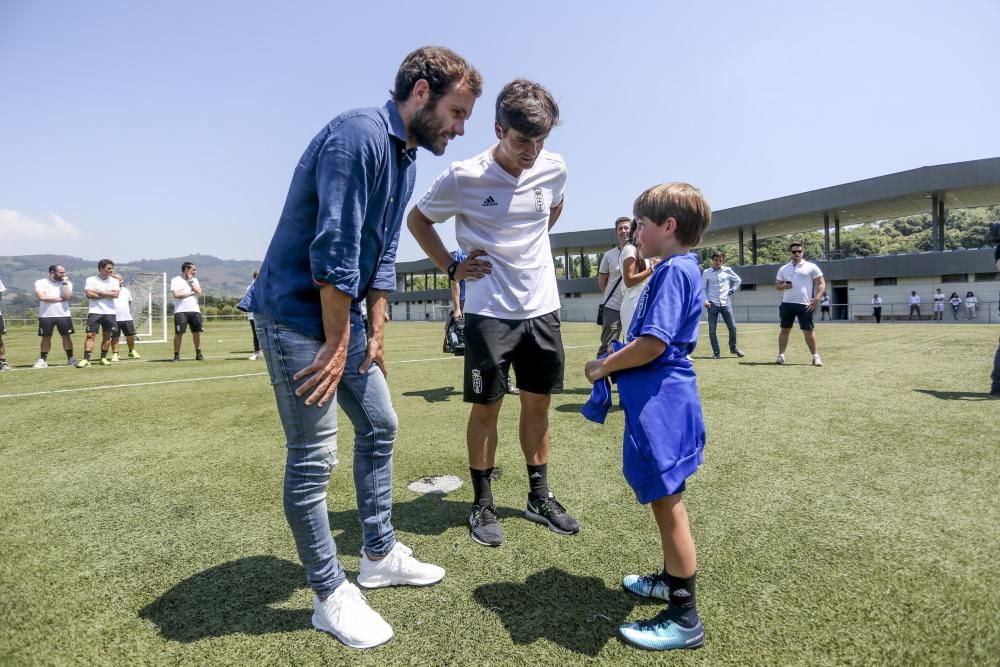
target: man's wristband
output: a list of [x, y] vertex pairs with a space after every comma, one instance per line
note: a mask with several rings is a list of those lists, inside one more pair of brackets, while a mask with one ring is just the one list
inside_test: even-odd
[[447, 272], [449, 281], [455, 281], [455, 274], [460, 263], [456, 260], [451, 263], [448, 267]]

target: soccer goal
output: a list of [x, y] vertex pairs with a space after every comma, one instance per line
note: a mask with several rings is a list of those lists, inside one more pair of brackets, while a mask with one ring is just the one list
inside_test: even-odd
[[167, 343], [168, 324], [167, 319], [167, 273], [133, 272], [125, 286], [131, 291], [133, 315], [137, 336], [137, 341], [141, 343]]

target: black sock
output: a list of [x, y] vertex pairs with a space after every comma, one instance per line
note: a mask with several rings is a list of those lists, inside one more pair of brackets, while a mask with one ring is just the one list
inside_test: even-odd
[[527, 467], [529, 479], [529, 496], [533, 499], [547, 498], [550, 492], [547, 482], [547, 464], [534, 465], [528, 464]]
[[40, 358], [44, 361], [46, 361], [47, 360], [48, 352], [41, 352], [40, 354]]
[[196, 349], [196, 355], [199, 354], [201, 354], [201, 350], [197, 348]]
[[101, 350], [101, 358], [103, 359], [107, 357], [108, 351], [106, 350]]
[[485, 470], [470, 469], [475, 498], [474, 503], [481, 507], [492, 506], [494, 505], [490, 482], [490, 476], [493, 471], [492, 467]]
[[696, 608], [696, 574], [689, 577], [676, 577], [665, 571], [665, 576], [669, 589], [669, 605], [676, 613], [672, 615], [678, 623], [687, 627], [694, 627], [699, 619]]
[[179, 358], [180, 355], [178, 350], [178, 352], [174, 352], [174, 358]]
[[92, 353], [90, 352], [85, 352], [84, 356], [85, 360], [90, 360]]
[[67, 357], [67, 361], [73, 358], [73, 349], [71, 348], [67, 350], [65, 350], [65, 352]]

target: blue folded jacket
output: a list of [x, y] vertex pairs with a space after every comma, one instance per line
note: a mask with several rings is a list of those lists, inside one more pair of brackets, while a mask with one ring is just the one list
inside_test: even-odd
[[[591, 421], [603, 424], [612, 405], [611, 390], [612, 377], [606, 377], [594, 383], [591, 395], [580, 411], [585, 418]], [[614, 353], [625, 346], [617, 340], [612, 340], [610, 346], [610, 353]], [[604, 358], [609, 352], [599, 357]]]

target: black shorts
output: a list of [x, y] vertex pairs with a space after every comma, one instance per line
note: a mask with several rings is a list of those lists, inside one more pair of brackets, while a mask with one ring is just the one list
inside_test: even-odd
[[201, 333], [203, 330], [202, 316], [200, 312], [181, 312], [179, 313], [174, 313], [174, 323], [175, 333], [182, 334], [186, 332], [188, 326], [190, 326], [192, 333]]
[[63, 317], [47, 317], [39, 318], [39, 337], [52, 337], [54, 329], [58, 329], [60, 336], [68, 336], [74, 334], [73, 322], [71, 317], [67, 316]]
[[86, 331], [89, 334], [97, 334], [99, 329], [103, 329], [104, 333], [114, 336], [118, 335], [118, 328], [115, 314], [109, 314], [89, 313], [88, 316]]
[[2, 315], [0, 315], [0, 336], [6, 334], [6, 331], [4, 319]]
[[517, 387], [530, 393], [545, 394], [561, 392], [563, 387], [564, 355], [558, 310], [548, 314], [525, 320], [509, 320], [470, 314], [465, 314], [465, 329], [464, 402], [488, 404], [498, 401], [507, 391], [507, 378], [511, 365], [515, 370]]
[[796, 318], [798, 318], [800, 329], [805, 330], [814, 330], [813, 311], [807, 309], [807, 305], [790, 303], [781, 303], [779, 308], [780, 324], [780, 328], [785, 329], [791, 329]]
[[119, 321], [118, 326], [120, 334], [129, 337], [134, 337], [136, 333], [135, 325], [133, 320], [127, 320], [125, 321]]

